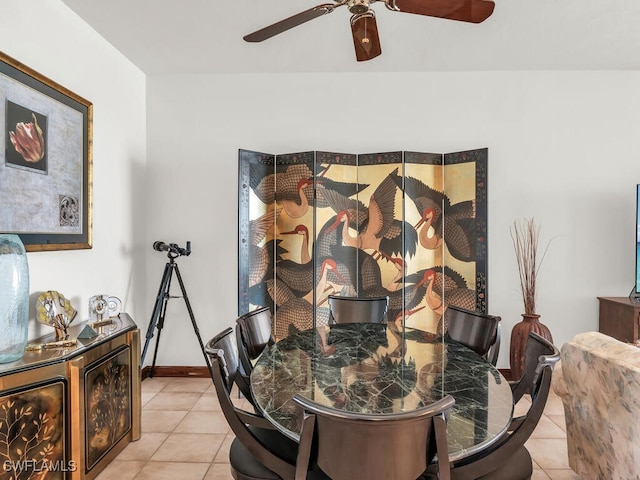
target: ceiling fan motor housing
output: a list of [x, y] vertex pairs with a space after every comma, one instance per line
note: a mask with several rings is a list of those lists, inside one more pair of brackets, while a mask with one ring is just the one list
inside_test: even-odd
[[369, 11], [370, 0], [349, 0], [348, 7], [349, 11], [353, 14], [361, 14]]

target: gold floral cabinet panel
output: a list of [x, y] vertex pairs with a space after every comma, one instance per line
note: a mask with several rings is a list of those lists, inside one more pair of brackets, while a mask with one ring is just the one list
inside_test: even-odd
[[30, 385], [23, 389], [6, 392], [0, 396], [0, 460], [2, 464], [2, 479], [28, 480], [45, 474], [47, 479], [63, 479], [66, 470], [74, 467], [67, 455], [66, 432], [67, 419], [66, 410], [66, 397], [67, 383], [64, 378], [56, 378], [51, 381]]
[[89, 366], [85, 370], [85, 422], [86, 440], [85, 444], [86, 468], [91, 470], [99, 461], [131, 428], [131, 390], [130, 386], [131, 356], [130, 347], [123, 348]]
[[[77, 480], [90, 480], [97, 476], [129, 442], [140, 438], [141, 408], [140, 377], [140, 347], [139, 330], [128, 314], [122, 314], [110, 324], [97, 328], [98, 336], [91, 339], [77, 339], [77, 345], [69, 348], [25, 352], [22, 360], [0, 366], [0, 480], [58, 479]], [[75, 339], [85, 325], [81, 324], [70, 329], [70, 336]], [[34, 342], [45, 343], [54, 339], [52, 334]]]

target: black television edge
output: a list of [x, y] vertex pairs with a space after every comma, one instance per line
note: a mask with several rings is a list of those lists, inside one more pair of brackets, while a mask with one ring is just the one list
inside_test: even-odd
[[635, 233], [636, 242], [635, 257], [635, 280], [634, 287], [629, 296], [630, 299], [636, 302], [640, 302], [640, 184], [636, 184], [636, 210]]

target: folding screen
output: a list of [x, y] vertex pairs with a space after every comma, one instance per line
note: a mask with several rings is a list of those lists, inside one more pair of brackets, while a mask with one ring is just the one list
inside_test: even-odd
[[274, 316], [274, 336], [279, 339], [294, 331], [326, 323], [329, 315], [327, 296], [333, 294], [366, 297], [389, 295], [388, 321], [436, 333], [442, 330], [441, 317], [448, 304], [485, 312], [487, 307], [487, 148], [447, 154], [400, 152], [354, 154], [311, 152], [277, 155], [239, 150], [239, 315], [261, 306], [269, 306]]

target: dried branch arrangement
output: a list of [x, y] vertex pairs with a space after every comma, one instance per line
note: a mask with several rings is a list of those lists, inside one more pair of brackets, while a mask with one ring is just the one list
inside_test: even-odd
[[540, 227], [536, 225], [534, 217], [519, 222], [515, 220], [511, 231], [511, 235], [514, 247], [519, 274], [521, 291], [523, 300], [525, 314], [536, 314], [536, 283], [539, 270], [545, 256], [550, 243], [550, 240], [539, 258], [538, 251]]

